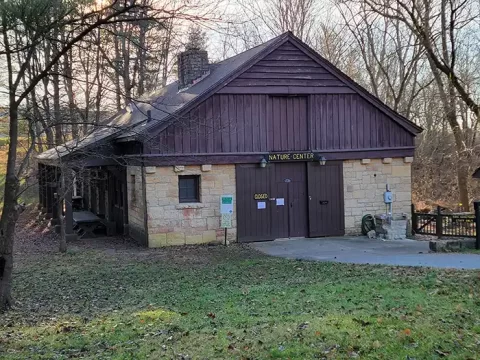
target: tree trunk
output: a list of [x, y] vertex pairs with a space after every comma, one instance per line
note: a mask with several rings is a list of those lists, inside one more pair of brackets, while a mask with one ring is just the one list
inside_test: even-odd
[[59, 251], [64, 254], [67, 250], [67, 246], [65, 232], [65, 225], [63, 215], [63, 202], [65, 191], [65, 184], [63, 172], [61, 169], [57, 169], [57, 171], [60, 171], [59, 177], [57, 180], [57, 217], [59, 222], [60, 230], [60, 234]]
[[[114, 83], [115, 81], [115, 92], [116, 108], [118, 112], [122, 109], [121, 98], [120, 76], [121, 68], [121, 61], [119, 43], [119, 36], [115, 36], [114, 37], [115, 60]], [[114, 33], [117, 35], [118, 27], [117, 29], [117, 24], [114, 24]]]
[[19, 211], [17, 208], [17, 195], [19, 183], [17, 178], [15, 170], [18, 138], [18, 111], [16, 106], [12, 106], [12, 101], [10, 101], [10, 109], [9, 113], [10, 119], [10, 132], [9, 130], [10, 139], [5, 182], [4, 202], [2, 214], [0, 221], [0, 311], [7, 310], [13, 303], [11, 294], [13, 263], [13, 250], [15, 227]]

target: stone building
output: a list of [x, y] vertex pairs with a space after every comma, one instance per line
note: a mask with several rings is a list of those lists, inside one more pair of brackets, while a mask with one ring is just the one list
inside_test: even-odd
[[[422, 129], [392, 110], [291, 34], [287, 32], [261, 45], [218, 63], [209, 64], [206, 51], [191, 48], [179, 56], [179, 80], [145, 97], [111, 118], [110, 122], [83, 139], [76, 140], [40, 155], [40, 200], [43, 210], [55, 217], [54, 195], [61, 171], [73, 171], [84, 180], [80, 190], [73, 186], [77, 196], [82, 198], [84, 208], [100, 217], [112, 233], [126, 233], [140, 243], [150, 247], [218, 242], [224, 241], [225, 231], [221, 224], [221, 195], [233, 195], [233, 213], [228, 215], [227, 241], [251, 242], [289, 237], [333, 236], [360, 233], [362, 215], [386, 212], [383, 195], [387, 183], [393, 195], [393, 213], [410, 213], [411, 195], [411, 168], [415, 147], [415, 137]], [[70, 206], [66, 204], [67, 222], [71, 215]], [[66, 202], [73, 196], [66, 186]]]

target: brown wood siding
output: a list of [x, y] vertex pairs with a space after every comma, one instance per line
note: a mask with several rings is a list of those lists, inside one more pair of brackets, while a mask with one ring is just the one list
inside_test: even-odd
[[368, 103], [357, 94], [317, 94], [311, 96], [311, 104], [310, 108], [311, 114], [311, 138], [312, 150], [354, 150], [414, 146], [414, 137], [403, 128], [379, 110]]
[[168, 127], [153, 141], [149, 142], [149, 153], [172, 154], [183, 154], [262, 153], [280, 151], [356, 151], [414, 147], [414, 136], [392, 120], [386, 115], [356, 94], [318, 94], [307, 96], [274, 96], [263, 94], [215, 94], [189, 113], [177, 119], [175, 123]]
[[295, 46], [287, 42], [261, 60], [245, 72], [229, 83], [224, 91], [227, 92], [229, 88], [237, 89], [244, 87], [263, 88], [276, 87], [322, 87], [341, 88], [346, 87], [345, 83], [332, 74]]

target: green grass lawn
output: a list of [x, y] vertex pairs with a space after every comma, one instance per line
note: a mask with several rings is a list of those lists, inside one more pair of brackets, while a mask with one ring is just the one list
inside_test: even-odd
[[58, 359], [77, 358], [100, 359], [276, 359], [350, 359], [476, 359], [480, 358], [480, 273], [471, 271], [449, 271], [307, 262], [266, 257], [241, 246], [221, 247], [197, 247], [151, 250], [128, 247], [111, 251], [108, 247], [86, 248], [82, 245], [65, 255], [44, 253], [18, 255], [15, 271], [14, 293], [18, 304], [16, 310], [0, 316], [0, 359]]

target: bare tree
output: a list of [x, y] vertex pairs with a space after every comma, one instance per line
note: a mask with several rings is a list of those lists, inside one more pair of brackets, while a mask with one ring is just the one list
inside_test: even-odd
[[[32, 139], [24, 157], [18, 156], [19, 140], [19, 120], [22, 115], [33, 122], [40, 121], [50, 147], [55, 142], [47, 138], [52, 127], [59, 129], [72, 124], [58, 121], [61, 117], [62, 83], [59, 76], [67, 78], [75, 71], [74, 63], [65, 65], [70, 54], [78, 54], [82, 46], [87, 46], [86, 41], [91, 39], [100, 27], [106, 31], [115, 26], [124, 27], [128, 24], [137, 21], [138, 10], [148, 8], [148, 18], [141, 19], [154, 21], [161, 23], [177, 16], [189, 19], [191, 15], [181, 13], [183, 7], [173, 8], [155, 8], [136, 0], [126, 2], [114, 0], [102, 7], [93, 7], [88, 4], [70, 2], [42, 0], [33, 0], [26, 2], [0, 2], [1, 29], [2, 43], [0, 49], [0, 56], [6, 65], [9, 109], [9, 144], [2, 214], [0, 220], [0, 310], [4, 310], [12, 304], [11, 294], [15, 224], [21, 211], [18, 201], [21, 190], [20, 186], [22, 177], [28, 169], [31, 154], [37, 144], [37, 138], [43, 134], [31, 133]], [[84, 77], [78, 82], [86, 82], [87, 90], [92, 83]], [[51, 98], [51, 90], [54, 94], [54, 104], [52, 113]], [[51, 114], [55, 115], [52, 122], [48, 118]], [[57, 143], [61, 136], [56, 133]], [[42, 108], [38, 105], [41, 97]], [[71, 99], [67, 101], [72, 105]]]
[[401, 22], [408, 28], [422, 46], [429, 64], [431, 73], [437, 86], [439, 96], [442, 102], [446, 121], [449, 125], [455, 140], [457, 161], [457, 177], [460, 200], [465, 210], [469, 209], [468, 185], [469, 181], [469, 150], [466, 145], [465, 136], [466, 129], [462, 128], [458, 115], [458, 99], [462, 100], [478, 119], [479, 113], [478, 102], [466, 86], [466, 82], [461, 79], [457, 61], [459, 53], [463, 51], [462, 44], [464, 38], [472, 28], [478, 26], [476, 20], [479, 15], [478, 3], [468, 0], [423, 0], [419, 1], [407, 0], [388, 1], [382, 0], [364, 0], [368, 10], [385, 18]]

